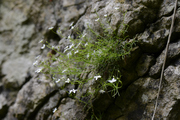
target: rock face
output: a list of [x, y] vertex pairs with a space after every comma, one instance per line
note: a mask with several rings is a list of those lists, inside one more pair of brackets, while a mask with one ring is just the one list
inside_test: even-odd
[[[21, 0], [1, 0], [0, 3], [0, 89], [0, 118], [3, 120], [91, 120], [97, 119], [94, 114], [100, 119], [105, 120], [150, 120], [153, 112], [158, 89], [159, 79], [165, 52], [164, 53], [171, 23], [175, 0], [85, 0], [31, 0], [27, 1]], [[93, 99], [89, 102], [91, 94], [82, 98], [83, 94], [91, 90], [94, 83], [87, 83], [82, 88], [78, 88], [78, 86], [60, 82], [57, 84], [52, 80], [51, 76], [46, 76], [43, 74], [38, 74], [38, 62], [48, 59], [48, 52], [51, 52], [49, 48], [42, 48], [44, 41], [48, 41], [51, 46], [58, 46], [61, 52], [70, 42], [65, 38], [69, 37], [76, 38], [76, 31], [72, 27], [78, 28], [80, 32], [95, 39], [97, 38], [88, 31], [89, 26], [97, 33], [102, 34], [102, 28], [97, 20], [99, 14], [99, 21], [107, 27], [111, 27], [116, 31], [119, 36], [123, 36], [120, 31], [124, 29], [122, 22], [129, 26], [125, 34], [129, 36], [129, 39], [137, 39], [136, 46], [127, 57], [125, 61], [120, 62], [122, 77], [123, 87], [119, 90], [120, 96], [111, 97], [109, 94], [104, 93]], [[169, 48], [162, 86], [158, 103], [157, 111], [155, 116], [155, 120], [180, 120], [179, 112], [180, 102], [180, 38], [178, 34], [180, 33], [180, 10], [177, 6], [176, 19], [170, 45]], [[78, 93], [71, 97], [68, 92], [73, 89], [79, 89]], [[57, 34], [49, 30], [50, 26]], [[42, 43], [38, 42], [43, 39]], [[109, 20], [109, 24], [105, 23]]]

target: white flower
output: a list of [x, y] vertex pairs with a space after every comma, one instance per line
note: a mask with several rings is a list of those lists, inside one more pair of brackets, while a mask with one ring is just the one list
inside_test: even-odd
[[55, 27], [50, 27], [47, 29], [51, 30]]
[[33, 66], [36, 66], [38, 63], [37, 59], [33, 64]]
[[113, 83], [117, 81], [114, 77], [112, 80], [108, 80], [108, 82]]
[[78, 90], [73, 89], [69, 91], [69, 94], [74, 93], [78, 92], [76, 91]]
[[54, 108], [53, 112], [54, 114], [57, 110], [57, 108]]
[[89, 58], [89, 52], [86, 57]]
[[52, 49], [56, 48], [54, 47], [56, 46], [52, 46]]
[[73, 22], [69, 25], [72, 26], [74, 22]]
[[66, 69], [61, 72], [63, 73], [68, 70]]
[[56, 83], [60, 82], [60, 79], [59, 79], [55, 81]]
[[98, 18], [94, 21], [99, 21], [99, 18]]
[[65, 52], [68, 50], [68, 46], [67, 45], [64, 49], [64, 53]]
[[106, 92], [103, 90], [98, 91], [103, 94], [104, 93]]
[[119, 10], [119, 8], [117, 7], [115, 7], [115, 10]]
[[84, 38], [86, 36], [86, 32], [82, 37]]
[[89, 44], [86, 42], [85, 45], [86, 46]]
[[79, 52], [79, 51], [78, 50], [73, 53], [75, 54]]
[[42, 68], [40, 68], [36, 70], [35, 73], [40, 73], [42, 70]]
[[74, 29], [74, 26], [72, 26], [71, 29]]
[[42, 44], [44, 45], [40, 48], [43, 49], [45, 48], [45, 44]]
[[70, 79], [69, 78], [64, 82], [66, 83], [70, 83]]
[[107, 14], [105, 14], [104, 17], [107, 17]]
[[101, 78], [100, 74], [99, 76], [94, 76], [95, 80], [98, 80], [96, 79]]
[[68, 38], [69, 39], [72, 37], [69, 35]]
[[41, 55], [39, 55], [35, 57], [36, 61]]
[[132, 39], [129, 41], [130, 43], [134, 41], [134, 39]]
[[68, 59], [70, 55], [71, 57], [72, 53], [70, 52], [68, 54], [67, 52]]
[[74, 45], [75, 44], [71, 44], [69, 47], [70, 50]]
[[40, 43], [44, 42], [43, 41], [43, 39], [38, 42]]

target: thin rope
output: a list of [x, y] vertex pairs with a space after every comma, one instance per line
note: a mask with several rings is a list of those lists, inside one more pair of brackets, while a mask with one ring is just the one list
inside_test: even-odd
[[176, 0], [174, 10], [172, 21], [169, 34], [167, 44], [166, 45], [165, 56], [162, 68], [161, 73], [160, 79], [158, 92], [156, 100], [156, 102], [153, 115], [152, 118], [152, 120], [154, 120], [154, 117], [156, 112], [158, 101], [159, 95], [161, 90], [161, 86], [163, 77], [164, 70], [167, 57], [168, 48], [169, 48], [170, 39], [171, 37], [174, 24], [176, 10], [177, 8], [177, 0]]

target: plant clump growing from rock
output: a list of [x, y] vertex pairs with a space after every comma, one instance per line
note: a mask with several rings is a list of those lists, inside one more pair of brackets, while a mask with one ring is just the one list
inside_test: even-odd
[[[78, 86], [74, 89], [67, 91], [70, 96], [76, 98], [76, 93], [80, 91], [85, 84], [90, 83], [87, 93], [91, 96], [90, 100], [95, 97], [99, 94], [110, 93], [114, 97], [119, 94], [119, 88], [122, 87], [120, 67], [121, 62], [119, 61], [125, 60], [126, 56], [130, 54], [131, 51], [135, 44], [135, 40], [128, 40], [128, 37], [124, 36], [126, 29], [122, 30], [121, 35], [118, 35], [116, 30], [114, 30], [110, 27], [106, 28], [104, 24], [101, 23], [100, 16], [94, 21], [99, 23], [104, 33], [96, 33], [88, 24], [88, 30], [93, 36], [93, 37], [86, 35], [89, 33], [83, 33], [77, 32], [78, 37], [74, 38], [69, 35], [66, 39], [71, 43], [63, 48], [61, 52], [55, 46], [51, 46], [47, 42], [46, 46], [59, 54], [57, 55], [51, 55], [50, 60], [45, 61], [41, 63], [41, 68], [36, 71], [38, 73], [40, 72], [51, 75], [56, 84], [63, 81], [65, 85], [61, 86], [62, 90], [66, 84], [70, 84]], [[72, 24], [70, 24], [71, 29], [75, 29], [75, 26]], [[44, 43], [41, 49], [45, 48]], [[52, 28], [48, 29], [52, 31]], [[57, 78], [58, 75], [61, 78]], [[110, 26], [108, 22], [106, 23]], [[42, 69], [42, 65], [43, 67], [45, 69]]]

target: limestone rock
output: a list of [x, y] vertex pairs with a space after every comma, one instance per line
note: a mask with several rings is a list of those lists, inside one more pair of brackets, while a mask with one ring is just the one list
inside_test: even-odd
[[34, 116], [41, 106], [46, 103], [46, 102], [49, 98], [54, 92], [54, 88], [51, 87], [49, 82], [45, 80], [39, 80], [35, 79], [28, 82], [28, 83], [24, 85], [22, 89], [20, 90], [17, 96], [16, 102], [15, 103], [10, 109], [10, 113], [20, 120], [24, 119], [25, 116], [26, 118], [27, 119], [32, 119], [36, 116]]
[[[25, 83], [27, 79], [25, 78], [28, 78], [28, 71], [29, 67], [33, 66], [32, 65], [32, 62], [28, 59], [24, 57], [20, 57], [16, 58], [10, 59], [3, 64], [2, 69], [2, 74], [6, 76], [3, 79], [4, 86], [9, 89], [18, 89]], [[10, 73], [12, 74], [9, 74]]]
[[[102, 114], [103, 120], [147, 120], [151, 119], [157, 93], [159, 81], [159, 75], [164, 58], [164, 50], [169, 33], [175, 0], [59, 0], [31, 0], [27, 1], [23, 0], [1, 0], [0, 3], [0, 89], [0, 119], [5, 120], [77, 120], [91, 119], [93, 110], [83, 111], [85, 110], [83, 102], [87, 104], [86, 108], [93, 107], [96, 115]], [[51, 75], [46, 76], [42, 74], [36, 74], [35, 71], [38, 67], [32, 65], [36, 56], [41, 55], [40, 60], [49, 60], [46, 57], [50, 49], [48, 47], [41, 49], [42, 45], [48, 41], [51, 46], [58, 46], [62, 53], [65, 46], [69, 45], [68, 36], [72, 38], [77, 38], [77, 31], [94, 40], [98, 39], [87, 29], [90, 27], [98, 34], [103, 35], [104, 32], [101, 26], [103, 23], [105, 28], [113, 28], [107, 32], [112, 33], [114, 29], [118, 36], [123, 36], [122, 30], [131, 39], [138, 40], [137, 45], [125, 59], [118, 62], [122, 75], [121, 79], [123, 83], [122, 89], [119, 89], [120, 95], [113, 98], [107, 93], [101, 94], [96, 96], [88, 95], [82, 98], [88, 92], [93, 92], [97, 82], [90, 80], [81, 87], [77, 84], [73, 85], [69, 83], [65, 84], [63, 80], [56, 84], [52, 80]], [[161, 92], [159, 98], [157, 111], [155, 119], [172, 120], [180, 120], [179, 114], [180, 98], [179, 94], [180, 82], [179, 84], [180, 76], [180, 44], [179, 38], [180, 26], [180, 11], [178, 2], [178, 6], [171, 43], [169, 48], [168, 55]], [[79, 91], [73, 96], [69, 95], [68, 91], [72, 89], [76, 89]], [[91, 71], [81, 76], [84, 78], [95, 76]], [[54, 76], [58, 79], [63, 76]], [[42, 43], [37, 42], [43, 39]], [[156, 63], [154, 65], [154, 59], [156, 59]], [[52, 111], [57, 107], [57, 111]], [[49, 30], [50, 26], [54, 29]], [[129, 27], [125, 29], [127, 24]], [[129, 42], [127, 39], [125, 42]], [[52, 63], [52, 66], [56, 64]], [[82, 101], [81, 103], [77, 99]], [[87, 102], [91, 99], [91, 102]]]
[[8, 110], [8, 105], [6, 99], [3, 95], [0, 95], [0, 116], [1, 118], [5, 117], [6, 114]]
[[[156, 64], [151, 67], [149, 73], [150, 77], [151, 76], [157, 77], [159, 75], [162, 68], [162, 66], [164, 59], [165, 53], [165, 49], [161, 54], [156, 60]], [[169, 50], [167, 56], [167, 62], [169, 62], [174, 59], [178, 57], [180, 54], [180, 41], [177, 42], [173, 43], [172, 42], [169, 46]]]
[[62, 104], [58, 107], [58, 110], [54, 113], [53, 117], [56, 119], [61, 120], [68, 120], [66, 119], [74, 120], [78, 120], [76, 119], [80, 120], [84, 120], [85, 116], [86, 117], [84, 113], [83, 112], [83, 106], [77, 104], [75, 100], [68, 98], [62, 100]]
[[151, 65], [153, 65], [154, 61], [155, 63], [154, 57], [147, 55], [142, 55], [138, 61], [137, 64], [136, 69], [138, 76], [142, 76], [146, 74], [148, 71]]

